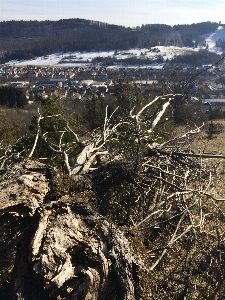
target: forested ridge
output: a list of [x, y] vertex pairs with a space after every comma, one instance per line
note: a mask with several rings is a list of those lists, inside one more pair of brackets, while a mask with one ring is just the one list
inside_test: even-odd
[[206, 33], [213, 32], [220, 24], [207, 22], [189, 25], [182, 25], [170, 26], [163, 24], [151, 24], [139, 26], [133, 28], [109, 24], [96, 21], [80, 19], [68, 19], [56, 21], [8, 21], [0, 22], [0, 50], [2, 63], [14, 59], [30, 59], [36, 56], [41, 56], [53, 53], [60, 52], [79, 51], [122, 50], [138, 47], [153, 47], [159, 45], [178, 45], [193, 46], [193, 40], [199, 42], [203, 41], [201, 35]]

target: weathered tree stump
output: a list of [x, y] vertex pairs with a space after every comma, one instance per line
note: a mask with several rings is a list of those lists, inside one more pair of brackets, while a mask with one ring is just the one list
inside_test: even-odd
[[144, 271], [144, 263], [131, 241], [124, 232], [93, 210], [89, 203], [93, 201], [94, 194], [89, 183], [81, 176], [74, 179], [66, 175], [61, 174], [51, 167], [31, 160], [26, 160], [18, 163], [1, 175], [0, 184], [0, 215], [1, 227], [0, 231], [1, 237], [0, 241], [1, 247], [1, 261], [0, 296], [10, 299], [38, 300], [51, 299], [83, 299], [87, 300], [102, 299], [142, 299], [143, 289], [144, 284], [140, 274]]

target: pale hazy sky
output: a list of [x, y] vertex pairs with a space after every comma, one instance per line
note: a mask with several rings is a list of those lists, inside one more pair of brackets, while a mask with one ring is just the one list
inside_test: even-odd
[[225, 25], [225, 0], [0, 0], [0, 21], [7, 20], [55, 20], [73, 18], [80, 18], [105, 22], [109, 23], [133, 27], [145, 24], [152, 24], [156, 23], [172, 25], [177, 24], [188, 24], [206, 21], [217, 22], [221, 21]]

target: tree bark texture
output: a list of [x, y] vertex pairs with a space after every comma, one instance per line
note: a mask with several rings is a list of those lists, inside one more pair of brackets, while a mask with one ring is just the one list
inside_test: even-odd
[[91, 187], [91, 183], [86, 177], [78, 176], [73, 178], [58, 172], [53, 168], [31, 160], [24, 160], [14, 165], [11, 169], [4, 171], [0, 178], [0, 218], [1, 226], [0, 233], [1, 255], [0, 297], [7, 299], [41, 300], [48, 299], [83, 299], [87, 300], [102, 299], [142, 299], [145, 283], [142, 275], [145, 271], [145, 265], [143, 255], [139, 255], [134, 243], [128, 238], [126, 232], [111, 223], [94, 210], [90, 204], [94, 201], [95, 195]]

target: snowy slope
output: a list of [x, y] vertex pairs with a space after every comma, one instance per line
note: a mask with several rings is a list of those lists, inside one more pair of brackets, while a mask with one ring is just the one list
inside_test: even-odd
[[[104, 58], [109, 57], [113, 57], [115, 61], [131, 57], [144, 58], [148, 58], [153, 61], [152, 63], [153, 65], [155, 59], [160, 55], [162, 56], [164, 61], [172, 59], [175, 56], [182, 55], [196, 51], [198, 51], [204, 47], [201, 46], [198, 48], [183, 47], [169, 46], [157, 46], [150, 49], [142, 48], [144, 49], [117, 50], [106, 51], [98, 52], [88, 52], [58, 53], [37, 58], [33, 60], [21, 61], [12, 61], [8, 64], [23, 65], [28, 65], [51, 66], [65, 66], [90, 65], [95, 58], [100, 57]], [[209, 50], [220, 53], [222, 52], [221, 48], [216, 47], [216, 42], [220, 39], [225, 40], [225, 29], [223, 26], [219, 26], [215, 32], [207, 34], [203, 36], [205, 40]]]
[[153, 50], [144, 48], [142, 49], [133, 49], [122, 51], [118, 50], [114, 51], [90, 52], [86, 52], [60, 53], [39, 57], [35, 58], [37, 59], [22, 61], [12, 61], [8, 64], [13, 64], [19, 66], [29, 65], [44, 66], [70, 66], [87, 65], [91, 64], [93, 59], [99, 57], [105, 58], [106, 57], [112, 57], [116, 60], [126, 59], [130, 57], [143, 58], [147, 58], [151, 59], [154, 64], [154, 60], [160, 55], [162, 56], [164, 61], [172, 58], [176, 55], [183, 55], [189, 52], [197, 51], [197, 49], [188, 48], [184, 47], [168, 46], [158, 46]]
[[223, 26], [219, 26], [215, 32], [207, 34], [203, 36], [205, 39], [206, 43], [207, 43], [209, 48], [208, 49], [212, 51], [218, 52], [222, 52], [222, 49], [218, 47], [216, 47], [216, 43], [219, 39], [224, 40], [225, 40], [225, 28]]

